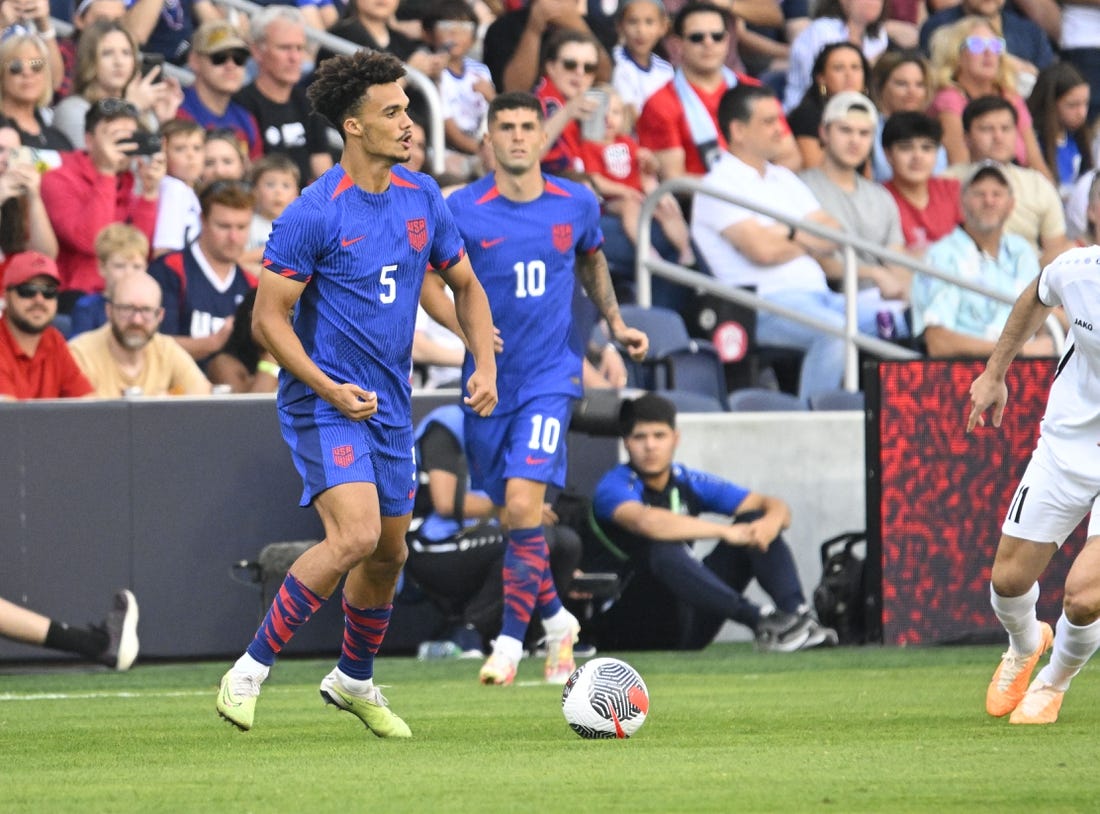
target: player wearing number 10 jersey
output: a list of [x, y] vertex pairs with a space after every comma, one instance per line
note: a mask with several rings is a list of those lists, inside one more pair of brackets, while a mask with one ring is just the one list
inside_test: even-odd
[[345, 144], [340, 164], [323, 175], [277, 220], [266, 250], [253, 316], [255, 335], [282, 365], [278, 403], [282, 432], [304, 482], [302, 504], [316, 506], [326, 536], [294, 562], [248, 650], [221, 679], [217, 712], [242, 730], [251, 729], [259, 688], [284, 645], [338, 587], [342, 578], [345, 625], [342, 650], [335, 669], [320, 682], [324, 701], [355, 715], [378, 737], [410, 737], [410, 728], [392, 712], [373, 682], [374, 659], [388, 627], [396, 583], [406, 555], [405, 541], [416, 486], [408, 375], [416, 309], [425, 267], [434, 264], [454, 292], [455, 312], [478, 364], [466, 383], [470, 409], [486, 416], [497, 403], [491, 317], [486, 296], [472, 271], [452, 219], [433, 179], [395, 166], [409, 158], [413, 135], [407, 96], [399, 83], [405, 69], [393, 55], [362, 52], [325, 61], [308, 92], [315, 109], [341, 131]]
[[[621, 318], [602, 251], [598, 203], [587, 187], [540, 173], [539, 158], [547, 141], [540, 102], [529, 93], [507, 93], [495, 98], [488, 111], [488, 135], [496, 163], [495, 173], [453, 194], [448, 201], [480, 282], [485, 289], [503, 345], [497, 380], [500, 401], [496, 413], [486, 420], [466, 423], [465, 432], [472, 487], [486, 491], [499, 508], [508, 536], [503, 573], [505, 606], [502, 632], [479, 675], [483, 684], [511, 684], [533, 610], [538, 609], [547, 637], [546, 680], [563, 683], [573, 669], [572, 647], [580, 628], [575, 618], [561, 606], [548, 565], [548, 551], [541, 520], [547, 483], [564, 486], [565, 440], [573, 399], [580, 395], [583, 337], [575, 336], [571, 307], [577, 277], [606, 320], [613, 335], [636, 359], [644, 356], [648, 341], [642, 332], [627, 327]], [[464, 375], [472, 369], [473, 360], [467, 354]]]

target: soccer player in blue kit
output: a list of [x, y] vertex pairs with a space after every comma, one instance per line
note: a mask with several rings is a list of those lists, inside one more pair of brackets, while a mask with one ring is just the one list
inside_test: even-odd
[[[482, 684], [512, 684], [533, 610], [539, 610], [547, 641], [546, 681], [562, 684], [574, 668], [573, 650], [580, 628], [576, 618], [561, 605], [551, 574], [542, 519], [547, 483], [563, 487], [566, 464], [565, 439], [574, 399], [580, 396], [584, 337], [576, 336], [571, 309], [576, 278], [608, 323], [612, 336], [636, 359], [644, 358], [648, 345], [646, 334], [623, 323], [603, 254], [598, 202], [592, 192], [581, 184], [542, 174], [539, 161], [547, 140], [541, 103], [530, 93], [508, 93], [497, 96], [489, 106], [487, 136], [496, 160], [495, 172], [452, 194], [447, 201], [467, 247], [473, 267], [488, 296], [504, 348], [498, 359], [499, 407], [490, 419], [466, 422], [466, 446], [473, 488], [485, 490], [498, 508], [508, 536], [504, 567], [504, 617], [502, 631], [479, 675]], [[475, 359], [467, 353], [463, 375], [473, 372]]]
[[313, 107], [341, 131], [345, 144], [340, 162], [307, 188], [276, 222], [266, 249], [253, 317], [253, 331], [282, 367], [277, 404], [282, 430], [305, 486], [300, 503], [317, 507], [326, 537], [296, 559], [247, 651], [223, 677], [217, 700], [218, 713], [242, 730], [251, 729], [260, 686], [280, 650], [303, 623], [331, 596], [344, 576], [345, 633], [337, 667], [320, 682], [322, 700], [354, 714], [378, 737], [411, 737], [409, 726], [390, 709], [373, 681], [374, 658], [388, 626], [397, 578], [404, 562], [416, 481], [409, 373], [416, 311], [425, 268], [434, 266], [454, 292], [455, 310], [474, 357], [466, 381], [466, 405], [475, 415], [489, 415], [497, 404], [492, 322], [486, 295], [473, 273], [460, 236], [433, 179], [396, 165], [409, 159], [413, 136], [407, 96], [399, 83], [405, 68], [392, 54], [364, 52], [327, 59], [308, 91]]

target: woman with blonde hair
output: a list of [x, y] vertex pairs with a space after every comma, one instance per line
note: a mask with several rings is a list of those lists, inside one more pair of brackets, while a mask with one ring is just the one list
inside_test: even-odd
[[48, 106], [53, 94], [53, 84], [47, 49], [44, 42], [37, 35], [15, 34], [0, 42], [0, 113], [7, 117], [19, 133], [22, 145], [34, 148], [62, 151], [73, 150], [73, 145], [63, 133], [51, 125], [52, 111]]
[[1020, 165], [1033, 168], [1051, 179], [1051, 173], [1042, 156], [1032, 125], [1032, 117], [1023, 98], [1016, 91], [1016, 75], [1007, 54], [1005, 41], [985, 17], [967, 16], [955, 23], [937, 30], [931, 41], [933, 87], [934, 95], [927, 113], [938, 118], [943, 128], [943, 143], [952, 164], [967, 163], [971, 160], [962, 125], [962, 113], [969, 101], [986, 96], [999, 96], [1010, 102], [1017, 111], [1017, 133], [1016, 160]]
[[84, 30], [78, 42], [72, 93], [56, 105], [54, 123], [74, 145], [83, 145], [85, 116], [92, 104], [102, 98], [123, 98], [135, 105], [142, 117], [142, 124], [154, 133], [162, 122], [173, 119], [182, 99], [182, 92], [176, 80], [162, 75], [160, 66], [155, 67], [146, 75], [141, 74], [140, 45], [120, 20], [99, 20]]

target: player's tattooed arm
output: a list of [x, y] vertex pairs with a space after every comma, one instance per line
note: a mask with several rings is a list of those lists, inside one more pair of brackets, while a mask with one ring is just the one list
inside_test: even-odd
[[624, 347], [632, 358], [638, 361], [644, 358], [648, 347], [648, 338], [643, 332], [627, 326], [622, 318], [614, 291], [606, 258], [601, 249], [589, 254], [578, 254], [576, 262], [577, 274], [587, 294], [607, 322], [612, 337]]

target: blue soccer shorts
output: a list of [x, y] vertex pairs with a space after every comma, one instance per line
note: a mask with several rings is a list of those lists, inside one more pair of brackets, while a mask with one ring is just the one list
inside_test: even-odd
[[412, 512], [417, 483], [413, 433], [412, 426], [403, 428], [383, 427], [372, 419], [356, 422], [347, 418], [334, 407], [318, 397], [309, 397], [280, 408], [279, 414], [282, 433], [304, 485], [300, 505], [307, 506], [324, 490], [343, 483], [364, 482], [375, 483], [378, 492], [381, 516], [389, 517], [401, 516]]
[[566, 436], [572, 411], [573, 397], [561, 395], [548, 395], [532, 399], [515, 412], [483, 418], [467, 414], [465, 424], [465, 443], [472, 488], [485, 491], [497, 506], [504, 506], [506, 480], [512, 478], [522, 478], [559, 487], [564, 487], [567, 463]]

